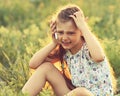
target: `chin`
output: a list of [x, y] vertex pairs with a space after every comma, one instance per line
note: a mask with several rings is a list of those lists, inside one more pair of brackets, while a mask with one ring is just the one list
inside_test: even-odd
[[62, 47], [66, 50], [72, 49], [69, 47], [64, 46]]
[[72, 47], [70, 44], [68, 45], [61, 44], [64, 49], [67, 50], [71, 49]]

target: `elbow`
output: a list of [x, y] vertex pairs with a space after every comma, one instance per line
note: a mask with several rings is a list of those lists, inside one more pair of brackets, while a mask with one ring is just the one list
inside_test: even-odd
[[103, 56], [101, 56], [94, 58], [94, 61], [98, 63], [103, 61], [105, 58], [104, 54]]
[[101, 59], [97, 59], [94, 61], [98, 63], [103, 61], [105, 59], [103, 58], [99, 58]]
[[105, 58], [105, 54], [103, 53], [99, 54], [96, 54], [92, 56], [91, 54], [91, 56], [93, 60], [94, 61], [98, 63], [103, 61]]
[[31, 69], [36, 69], [35, 65], [34, 67], [33, 64], [30, 63], [29, 66]]
[[29, 63], [29, 67], [32, 69], [36, 69], [37, 68], [36, 64], [33, 64], [35, 63], [30, 61]]
[[26, 92], [25, 88], [21, 88], [23, 89], [21, 90], [24, 95]]

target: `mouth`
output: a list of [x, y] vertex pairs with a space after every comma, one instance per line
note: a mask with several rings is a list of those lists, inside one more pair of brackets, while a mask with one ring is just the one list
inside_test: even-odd
[[61, 41], [62, 45], [67, 47], [68, 46], [72, 43], [70, 42], [66, 42], [62, 41], [62, 43]]

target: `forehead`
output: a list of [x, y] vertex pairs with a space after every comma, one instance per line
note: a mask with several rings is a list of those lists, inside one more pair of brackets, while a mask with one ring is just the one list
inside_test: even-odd
[[63, 22], [58, 21], [57, 24], [57, 31], [73, 31], [77, 29], [75, 23], [73, 21], [69, 21]]

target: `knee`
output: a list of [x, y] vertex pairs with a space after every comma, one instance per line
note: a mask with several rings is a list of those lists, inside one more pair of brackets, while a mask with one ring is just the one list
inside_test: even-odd
[[83, 96], [85, 95], [82, 93], [86, 93], [86, 89], [82, 87], [78, 88], [75, 89], [75, 94], [78, 96]]
[[44, 62], [44, 63], [40, 65], [37, 69], [37, 70], [41, 70], [45, 72], [47, 72], [53, 70], [54, 66], [52, 63], [48, 62]]
[[94, 96], [89, 90], [83, 87], [78, 87], [80, 88], [76, 88], [74, 94], [75, 92], [76, 96]]
[[83, 87], [79, 87], [75, 89], [77, 90], [75, 91], [80, 92], [84, 92], [82, 93], [86, 92], [87, 89]]

